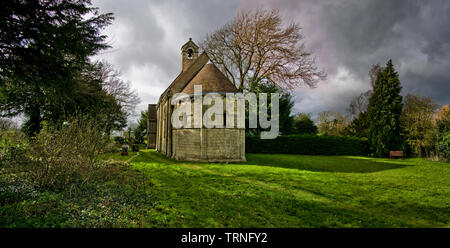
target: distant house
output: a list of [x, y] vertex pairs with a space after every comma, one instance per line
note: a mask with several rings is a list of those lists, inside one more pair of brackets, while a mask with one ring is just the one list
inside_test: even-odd
[[[182, 71], [166, 90], [162, 93], [157, 104], [149, 104], [148, 146], [169, 157], [179, 160], [219, 162], [232, 162], [245, 161], [245, 128], [204, 128], [206, 127], [175, 128], [172, 126], [171, 119], [172, 114], [179, 105], [171, 105], [172, 96], [177, 93], [184, 93], [190, 96], [190, 101], [193, 101], [194, 89], [194, 85], [201, 85], [203, 94], [214, 92], [219, 94], [224, 98], [226, 93], [230, 92], [234, 93], [239, 91], [210, 60], [206, 53], [198, 54], [198, 47], [191, 39], [181, 47], [182, 63]], [[202, 105], [202, 113], [206, 112], [207, 105]], [[226, 108], [224, 107], [223, 119], [226, 120]], [[193, 121], [194, 115], [192, 114], [189, 120]]]

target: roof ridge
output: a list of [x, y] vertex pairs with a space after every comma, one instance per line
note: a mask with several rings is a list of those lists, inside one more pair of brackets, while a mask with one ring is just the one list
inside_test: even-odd
[[190, 81], [193, 77], [195, 77], [198, 73], [210, 59], [206, 53], [202, 51], [202, 54], [184, 71], [179, 74], [176, 78], [169, 86], [161, 95], [158, 101], [158, 105], [160, 103], [163, 98], [167, 96], [168, 92], [171, 91], [171, 93], [178, 93], [182, 91]]
[[234, 84], [230, 82], [230, 81], [217, 67], [214, 63], [207, 63], [186, 85], [180, 92], [191, 94], [194, 90], [194, 85], [202, 85], [202, 92], [238, 92], [238, 90]]

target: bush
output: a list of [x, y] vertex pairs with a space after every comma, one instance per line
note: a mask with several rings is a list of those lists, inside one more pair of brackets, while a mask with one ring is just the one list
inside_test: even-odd
[[126, 141], [124, 137], [119, 136], [115, 136], [113, 139], [115, 143], [116, 142], [118, 144], [122, 145], [126, 143]]
[[108, 142], [104, 148], [103, 151], [105, 153], [113, 153], [120, 152], [120, 147], [116, 144], [118, 143], [112, 142]]
[[55, 188], [71, 187], [77, 184], [83, 184], [89, 180], [95, 170], [101, 165], [98, 156], [109, 141], [108, 138], [96, 123], [85, 118], [76, 118], [58, 128], [45, 128], [37, 135], [32, 143], [30, 153], [32, 162], [30, 166], [28, 175], [33, 183], [34, 183], [40, 188]]
[[12, 129], [16, 126], [15, 125], [10, 119], [3, 118], [0, 118], [0, 130], [1, 132]]
[[39, 197], [39, 192], [35, 189], [31, 183], [27, 181], [20, 177], [13, 174], [5, 174], [0, 177], [0, 205], [18, 202], [29, 199]]
[[269, 140], [263, 140], [258, 136], [252, 136], [248, 135], [246, 138], [246, 153], [272, 153], [291, 154], [314, 155], [368, 155], [369, 149], [367, 139], [363, 138], [330, 136], [304, 135], [292, 135], [280, 136], [275, 139]]
[[317, 134], [318, 130], [317, 126], [314, 123], [311, 118], [310, 114], [306, 114], [300, 113], [294, 119], [294, 133], [297, 134]]
[[443, 161], [450, 161], [450, 132], [445, 133], [441, 134], [440, 134], [436, 143], [436, 149], [439, 156]]
[[29, 146], [26, 138], [24, 134], [18, 130], [14, 129], [7, 130], [3, 130], [0, 133], [0, 167], [8, 166], [10, 168], [15, 168], [19, 165], [24, 164], [28, 161], [27, 157], [27, 153], [29, 149]]
[[439, 158], [445, 161], [449, 161], [450, 159], [450, 111], [440, 114], [442, 115], [438, 120], [436, 123], [435, 138], [435, 148]]

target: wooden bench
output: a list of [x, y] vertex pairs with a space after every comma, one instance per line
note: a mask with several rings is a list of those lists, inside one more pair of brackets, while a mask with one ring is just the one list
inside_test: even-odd
[[392, 157], [401, 157], [403, 160], [403, 151], [390, 151], [389, 154], [389, 159], [392, 159]]

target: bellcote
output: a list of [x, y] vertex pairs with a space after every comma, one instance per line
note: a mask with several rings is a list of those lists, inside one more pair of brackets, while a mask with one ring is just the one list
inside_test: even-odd
[[192, 37], [188, 39], [190, 40], [181, 47], [182, 61], [182, 69], [183, 73], [197, 58], [198, 56], [198, 49], [199, 47], [192, 41]]

